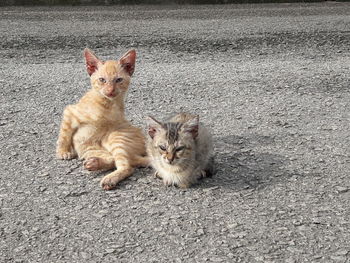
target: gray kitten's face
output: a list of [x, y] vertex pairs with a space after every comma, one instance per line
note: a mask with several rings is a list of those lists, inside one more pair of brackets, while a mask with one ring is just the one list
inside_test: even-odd
[[163, 132], [153, 138], [153, 146], [154, 152], [158, 155], [160, 160], [164, 163], [174, 165], [179, 164], [187, 160], [191, 157], [192, 153], [192, 145], [191, 140], [187, 139], [188, 140], [181, 139], [183, 138], [174, 141], [169, 139], [166, 135], [166, 132]]
[[193, 129], [198, 129], [198, 122], [196, 127], [194, 124], [193, 127], [186, 123], [162, 123], [158, 122], [153, 119], [149, 125], [149, 138], [151, 141], [153, 157], [157, 158], [161, 162], [168, 165], [175, 165], [184, 163], [191, 160], [193, 155], [194, 138], [193, 133]]

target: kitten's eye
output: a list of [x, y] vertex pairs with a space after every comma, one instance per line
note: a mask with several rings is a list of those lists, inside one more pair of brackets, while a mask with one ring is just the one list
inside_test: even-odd
[[106, 83], [106, 79], [104, 78], [99, 78], [99, 81], [103, 83]]
[[175, 151], [178, 152], [183, 150], [184, 148], [185, 150], [185, 146], [180, 146], [176, 148]]
[[159, 147], [162, 151], [166, 151], [166, 147], [162, 145], [159, 146]]
[[114, 81], [117, 83], [119, 83], [123, 81], [123, 78], [118, 78]]

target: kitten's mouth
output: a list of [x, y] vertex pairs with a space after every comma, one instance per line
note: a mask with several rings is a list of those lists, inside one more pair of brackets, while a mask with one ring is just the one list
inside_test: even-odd
[[116, 97], [117, 94], [113, 92], [114, 93], [108, 93], [104, 94], [105, 96], [109, 98], [113, 98]]
[[175, 160], [171, 160], [165, 159], [165, 161], [164, 159], [165, 163], [169, 165], [173, 165], [175, 162]]

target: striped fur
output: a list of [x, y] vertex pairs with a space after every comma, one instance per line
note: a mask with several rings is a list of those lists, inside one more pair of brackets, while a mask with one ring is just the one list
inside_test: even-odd
[[198, 116], [193, 115], [186, 113], [181, 113], [176, 115], [168, 121], [163, 123], [156, 120], [150, 117], [148, 119], [148, 133], [147, 152], [151, 159], [151, 163], [156, 171], [156, 176], [162, 178], [165, 185], [176, 185], [182, 188], [186, 188], [196, 182], [200, 178], [209, 174], [212, 170], [210, 159], [212, 152], [212, 146], [211, 137], [207, 129], [198, 122]]
[[122, 58], [117, 61], [108, 61], [104, 62], [97, 58], [90, 50], [86, 49], [84, 53], [86, 61], [87, 70], [91, 77], [91, 83], [92, 87], [80, 100], [77, 104], [67, 106], [64, 111], [59, 136], [57, 143], [57, 157], [61, 159], [69, 159], [77, 157], [84, 160], [84, 167], [91, 171], [117, 169], [104, 177], [101, 181], [102, 189], [109, 190], [115, 187], [118, 183], [132, 174], [135, 167], [148, 165], [148, 158], [146, 157], [145, 140], [143, 133], [140, 129], [133, 126], [125, 119], [124, 112], [124, 100], [134, 69], [136, 52], [132, 50], [126, 53]]

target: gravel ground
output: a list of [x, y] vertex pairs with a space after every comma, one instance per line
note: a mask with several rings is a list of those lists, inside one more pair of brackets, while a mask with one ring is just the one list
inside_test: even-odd
[[[350, 111], [349, 73], [350, 57], [350, 4], [330, 2], [315, 4], [288, 4], [201, 6], [148, 6], [0, 8], [0, 93], [0, 160], [2, 167], [0, 186], [0, 262], [300, 262], [350, 262], [350, 183], [349, 179], [350, 163], [349, 149]], [[183, 110], [200, 114], [201, 120], [211, 127], [215, 143], [216, 175], [187, 190], [164, 187], [160, 181], [153, 178], [151, 169], [141, 169], [112, 191], [102, 191], [98, 183], [103, 175], [84, 172], [80, 160], [65, 161], [55, 160], [55, 144], [62, 112], [65, 105], [76, 102], [90, 86], [82, 56], [83, 47], [89, 47], [104, 59], [116, 58], [133, 46], [138, 52], [136, 72], [127, 99], [127, 116], [136, 126], [145, 126], [144, 116], [148, 114], [161, 118], [171, 112]]]

